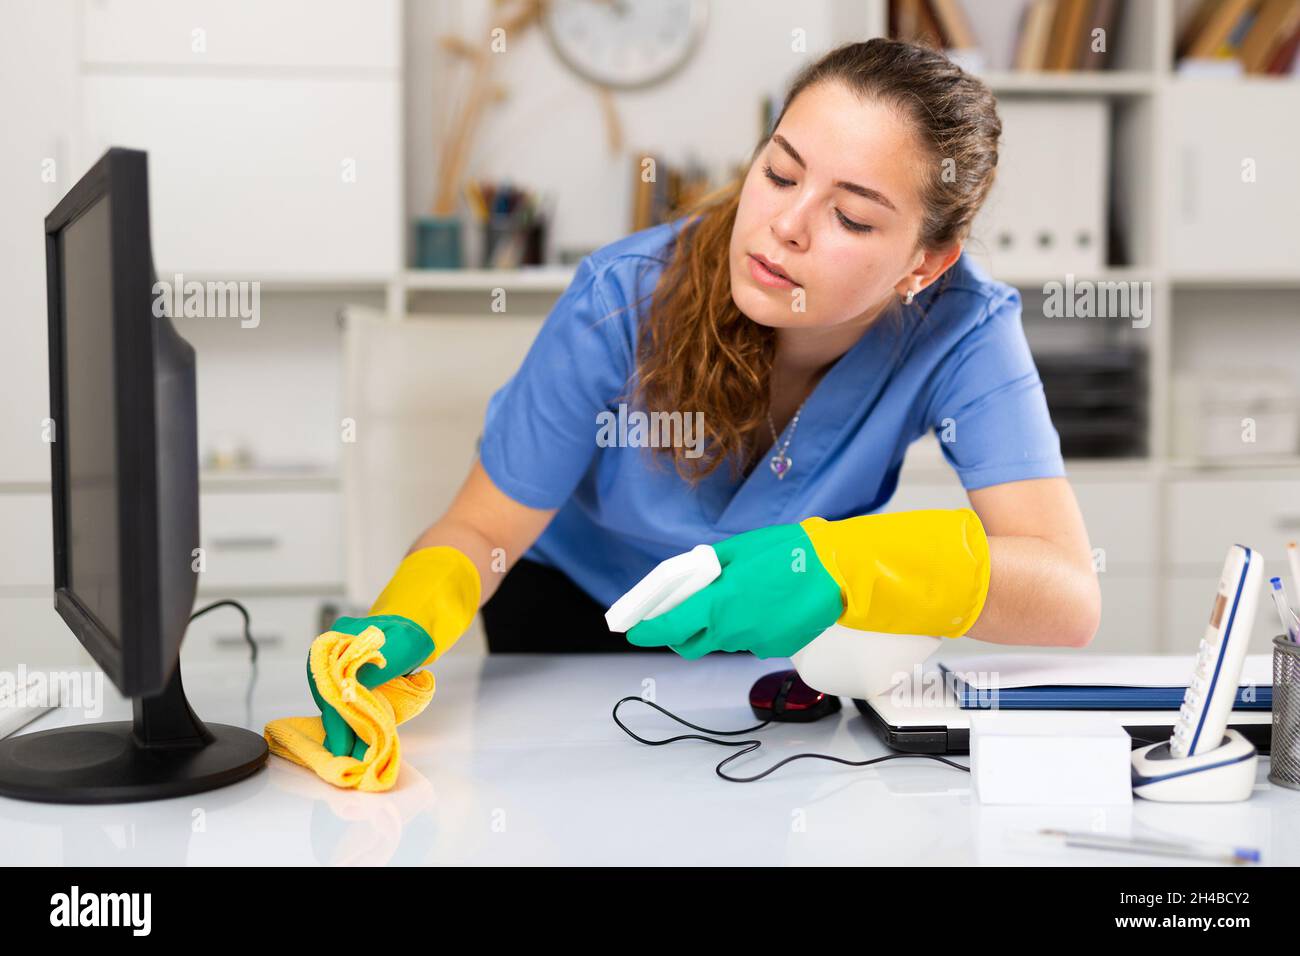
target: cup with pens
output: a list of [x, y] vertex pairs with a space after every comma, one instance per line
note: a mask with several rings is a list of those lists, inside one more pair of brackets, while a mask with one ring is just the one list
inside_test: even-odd
[[[1270, 579], [1270, 591], [1284, 631], [1274, 638], [1273, 662], [1272, 733], [1269, 780], [1272, 784], [1300, 791], [1300, 617], [1288, 599], [1286, 589], [1280, 577]], [[1287, 546], [1294, 593], [1300, 602], [1300, 549], [1294, 541]]]
[[546, 231], [550, 216], [545, 203], [534, 194], [507, 183], [493, 184], [470, 180], [466, 186], [466, 194], [471, 210], [483, 229], [482, 264], [484, 268], [514, 268], [526, 265], [540, 265], [544, 262]]

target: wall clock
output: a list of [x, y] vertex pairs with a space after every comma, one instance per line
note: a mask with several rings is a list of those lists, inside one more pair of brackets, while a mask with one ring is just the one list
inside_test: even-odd
[[618, 89], [638, 89], [660, 82], [685, 65], [697, 47], [707, 19], [707, 0], [549, 0], [541, 21], [549, 42], [559, 58], [580, 77], [599, 86]]

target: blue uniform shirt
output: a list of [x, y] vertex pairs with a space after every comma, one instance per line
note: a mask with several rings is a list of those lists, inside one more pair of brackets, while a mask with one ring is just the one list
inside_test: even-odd
[[964, 253], [942, 278], [918, 295], [903, 321], [879, 320], [827, 371], [807, 400], [787, 454], [795, 464], [782, 481], [767, 467], [772, 448], [746, 477], [735, 481], [726, 462], [695, 487], [681, 479], [661, 451], [645, 447], [602, 447], [597, 437], [630, 393], [638, 326], [683, 219], [629, 235], [587, 256], [545, 322], [519, 370], [489, 401], [480, 447], [482, 466], [500, 490], [525, 506], [559, 511], [525, 557], [562, 570], [599, 603], [609, 606], [658, 562], [692, 547], [756, 528], [818, 516], [833, 520], [878, 511], [891, 499], [908, 445], [929, 430], [939, 432], [943, 452], [967, 490], [1018, 480], [1065, 475], [1059, 442], [1021, 325], [1019, 291], [989, 278]]

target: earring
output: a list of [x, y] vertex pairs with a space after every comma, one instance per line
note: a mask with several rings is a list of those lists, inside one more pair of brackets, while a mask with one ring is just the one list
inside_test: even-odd
[[909, 289], [904, 298], [904, 304], [908, 305], [912, 304], [915, 294], [915, 290]]

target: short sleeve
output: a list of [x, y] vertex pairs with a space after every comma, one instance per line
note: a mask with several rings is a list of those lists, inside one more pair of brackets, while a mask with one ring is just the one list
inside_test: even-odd
[[1059, 477], [1065, 474], [1058, 434], [1051, 421], [1043, 388], [1021, 325], [1021, 302], [1019, 292], [1013, 289], [1006, 297], [990, 302], [983, 318], [958, 341], [937, 371], [925, 423], [936, 432], [943, 453], [967, 490], [1024, 479]]
[[617, 260], [601, 266], [588, 257], [581, 261], [572, 281], [546, 318], [519, 369], [489, 400], [480, 445], [481, 464], [495, 485], [511, 498], [527, 506], [542, 509], [557, 508], [569, 499], [597, 451], [598, 415], [626, 390], [633, 359], [631, 317], [618, 311], [625, 303], [604, 274], [617, 266]]

